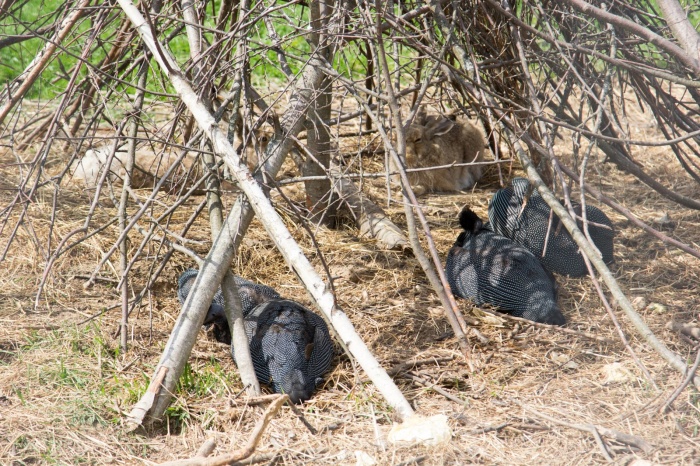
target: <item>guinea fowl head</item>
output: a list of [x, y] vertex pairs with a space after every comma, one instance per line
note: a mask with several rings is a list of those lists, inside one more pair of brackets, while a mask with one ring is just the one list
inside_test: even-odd
[[222, 322], [227, 322], [224, 307], [216, 303], [212, 303], [209, 308], [207, 314], [203, 323], [203, 325], [208, 325], [214, 323], [224, 321]]
[[538, 193], [536, 189], [531, 189], [531, 185], [528, 179], [522, 177], [518, 177], [511, 180], [511, 185], [517, 200], [521, 201], [530, 195]]
[[316, 386], [316, 380], [311, 380], [299, 369], [295, 369], [285, 374], [285, 375], [277, 387], [275, 387], [275, 391], [287, 394], [292, 402], [296, 404], [299, 404], [311, 398], [311, 396]]

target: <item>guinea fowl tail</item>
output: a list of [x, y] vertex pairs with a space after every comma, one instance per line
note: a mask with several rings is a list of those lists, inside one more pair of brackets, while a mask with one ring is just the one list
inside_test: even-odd
[[465, 206], [460, 213], [459, 218], [460, 224], [464, 230], [474, 233], [483, 227], [483, 223], [477, 214], [471, 210], [468, 206]]

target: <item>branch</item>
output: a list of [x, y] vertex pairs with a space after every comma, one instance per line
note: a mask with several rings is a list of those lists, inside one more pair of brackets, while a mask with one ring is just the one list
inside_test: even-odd
[[[242, 382], [249, 396], [257, 396], [261, 394], [260, 385], [255, 372], [245, 329], [244, 319], [238, 287], [228, 265], [224, 264], [227, 269], [222, 284], [224, 303], [224, 311], [229, 325], [232, 338], [231, 346], [236, 349], [234, 356]], [[222, 229], [223, 223], [222, 203], [220, 195], [220, 185], [218, 177], [214, 169], [216, 163], [213, 154], [207, 152], [202, 156], [210, 174], [207, 180], [207, 201], [210, 218], [210, 227], [212, 239], [216, 238]], [[201, 54], [201, 44], [199, 31], [196, 25], [200, 24], [191, 0], [182, 0], [183, 17], [187, 23], [186, 28], [187, 35], [190, 46], [190, 54], [193, 62], [197, 63]], [[203, 81], [203, 70], [198, 66], [195, 75]], [[246, 11], [248, 4], [247, 0], [240, 3], [241, 10]], [[181, 355], [186, 359], [188, 355]]]
[[[625, 444], [639, 449], [646, 453], [649, 453], [654, 449], [644, 438], [601, 426], [592, 424], [577, 424], [571, 423], [554, 418], [539, 411], [528, 407], [519, 402], [514, 400], [520, 406], [529, 413], [553, 423], [574, 429], [591, 433], [595, 437], [599, 434]], [[601, 449], [604, 456], [608, 455], [605, 448], [601, 443], [600, 439], [596, 438], [596, 440]]]
[[408, 242], [402, 230], [392, 222], [383, 209], [362, 193], [352, 181], [344, 176], [336, 159], [332, 160], [330, 171], [333, 176], [333, 187], [354, 218], [359, 229], [361, 235], [376, 239], [378, 245], [383, 249], [388, 250], [409, 248]]
[[[184, 103], [192, 113], [200, 126], [210, 139], [215, 153], [219, 154], [231, 170], [249, 201], [254, 211], [290, 267], [298, 276], [328, 320], [386, 400], [397, 412], [400, 417], [406, 419], [414, 413], [408, 402], [356, 332], [351, 322], [337, 305], [334, 297], [306, 257], [260, 187], [229, 142], [211, 114], [202, 104], [171, 57], [158, 54], [154, 38], [139, 11], [129, 0], [118, 0], [119, 4], [138, 30], [148, 48], [154, 53], [154, 57], [168, 77]], [[201, 325], [204, 318], [204, 311], [192, 318], [178, 318], [177, 326]], [[276, 136], [268, 145], [265, 155], [286, 143], [291, 146], [291, 140], [279, 141]], [[162, 414], [171, 395], [161, 392], [162, 398], [153, 414]], [[182, 367], [176, 367], [169, 379], [175, 381], [180, 377]], [[308, 65], [311, 70], [321, 58], [312, 55]], [[169, 360], [172, 354], [164, 354], [159, 367]], [[195, 287], [202, 282], [199, 273]], [[296, 102], [290, 102], [293, 107]]]
[[642, 26], [630, 20], [610, 13], [602, 9], [596, 7], [582, 0], [558, 0], [561, 2], [567, 3], [583, 13], [626, 30], [641, 37], [652, 44], [669, 53], [689, 68], [698, 76], [700, 76], [700, 62], [697, 57], [692, 56], [672, 42]]
[[690, 383], [693, 379], [697, 370], [700, 365], [700, 348], [696, 355], [695, 361], [693, 365], [688, 372], [688, 373], [681, 384], [672, 394], [664, 404], [660, 411], [662, 414], [668, 411], [673, 403], [682, 392]]
[[[132, 175], [135, 163], [136, 143], [135, 139], [138, 135], [139, 117], [143, 106], [145, 94], [145, 90], [138, 90], [132, 109], [131, 124], [129, 131], [128, 152], [124, 169], [125, 173], [120, 200], [118, 207], [119, 229], [121, 235], [128, 235], [125, 231], [127, 223], [127, 206], [129, 193], [132, 183]], [[129, 313], [128, 306], [129, 297], [128, 262], [128, 252], [127, 239], [120, 243], [121, 288], [122, 296], [122, 319], [120, 325], [120, 346], [123, 353], [127, 352], [128, 330], [128, 317]], [[149, 66], [148, 62], [144, 60], [138, 73], [138, 83], [140, 89], [145, 89]]]
[[[506, 127], [506, 136], [510, 138], [523, 167], [534, 187], [538, 190], [545, 201], [559, 218], [580, 249], [589, 259], [603, 279], [614, 298], [635, 327], [642, 338], [664, 359], [675, 369], [685, 374], [687, 370], [687, 365], [678, 355], [667, 348], [655, 335], [636, 311], [620, 288], [616, 280], [605, 263], [595, 252], [565, 208], [559, 202], [543, 182], [536, 169], [516, 138]], [[525, 133], [521, 136], [526, 142], [531, 141], [529, 134]], [[693, 381], [696, 386], [700, 388], [700, 377], [695, 377]], [[504, 114], [503, 120], [508, 120]]]
[[[378, 59], [389, 99], [388, 103], [396, 132], [396, 144], [395, 148], [391, 143], [380, 125], [379, 120], [369, 108], [367, 104], [363, 103], [367, 112], [375, 121], [389, 151], [391, 157], [390, 162], [399, 170], [405, 214], [407, 222], [409, 237], [414, 254], [435, 292], [443, 305], [445, 315], [453, 329], [456, 338], [471, 370], [474, 369], [469, 345], [465, 334], [470, 330], [459, 310], [454, 297], [450, 289], [430, 231], [430, 227], [418, 202], [407, 175], [405, 158], [406, 148], [406, 139], [397, 96], [389, 74], [389, 68], [382, 35], [378, 32], [376, 37], [377, 43], [377, 48], [374, 52]], [[417, 227], [414, 215], [414, 210], [421, 223], [432, 258], [432, 262], [426, 255], [419, 241]], [[422, 87], [428, 86], [426, 81]]]
[[666, 21], [674, 36], [689, 55], [697, 60], [700, 59], [700, 35], [690, 22], [685, 11], [677, 0], [657, 0], [657, 3]]
[[80, 18], [85, 14], [87, 6], [91, 0], [82, 0], [72, 13], [67, 16], [60, 26], [57, 33], [48, 41], [43, 48], [26, 68], [0, 96], [7, 99], [5, 105], [0, 110], [0, 123], [1, 125], [8, 114], [17, 102], [24, 96], [47, 65], [58, 46], [67, 36]]
[[245, 459], [252, 455], [261, 439], [266, 428], [274, 415], [284, 403], [289, 401], [288, 395], [281, 395], [270, 404], [256, 424], [251, 434], [245, 447], [230, 453], [209, 458], [203, 457], [198, 454], [193, 458], [162, 463], [162, 466], [222, 466]]
[[552, 44], [569, 50], [573, 50], [605, 61], [628, 71], [644, 75], [654, 76], [672, 82], [690, 87], [700, 87], [700, 82], [682, 78], [660, 70], [649, 67], [649, 65], [641, 64], [643, 66], [632, 66], [628, 60], [616, 59], [611, 59], [609, 56], [588, 48], [558, 40], [556, 38], [542, 32], [520, 20], [518, 17], [501, 7], [497, 0], [483, 0], [489, 5], [505, 16], [519, 27], [540, 38]]

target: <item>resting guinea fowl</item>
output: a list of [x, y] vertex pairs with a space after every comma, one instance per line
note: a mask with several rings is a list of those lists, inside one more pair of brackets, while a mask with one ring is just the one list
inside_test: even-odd
[[464, 230], [448, 253], [446, 264], [446, 273], [448, 282], [455, 296], [472, 300], [477, 306], [489, 304], [504, 312], [537, 322], [558, 325], [566, 324], [566, 320], [557, 305], [554, 277], [544, 269], [539, 261], [531, 252], [509, 239], [495, 233], [484, 226], [480, 218], [466, 206], [461, 212], [459, 218], [461, 226]]
[[[292, 402], [297, 403], [308, 400], [330, 366], [333, 355], [333, 346], [326, 323], [322, 318], [295, 302], [281, 299], [278, 293], [269, 287], [253, 283], [240, 277], [235, 277], [242, 303], [246, 332], [256, 376], [260, 382], [271, 386], [275, 392], [288, 394]], [[231, 343], [231, 338], [223, 308], [223, 297], [219, 288], [204, 323], [211, 323], [225, 328], [228, 339], [227, 343]], [[186, 298], [198, 271], [190, 269], [180, 277], [178, 295], [182, 304]], [[218, 335], [215, 327], [215, 336], [220, 342], [223, 335]], [[235, 361], [235, 350], [232, 344], [231, 351]]]
[[[271, 287], [255, 283], [238, 276], [234, 276], [234, 280], [238, 288], [238, 293], [241, 301], [243, 316], [247, 316], [256, 306], [266, 301], [273, 299], [281, 299], [281, 296]], [[206, 316], [203, 324], [207, 326], [212, 326], [213, 334], [216, 340], [222, 343], [231, 344], [231, 337], [230, 328], [225, 315], [224, 306], [224, 300], [221, 288], [220, 286], [215, 294]], [[198, 270], [194, 269], [187, 269], [180, 276], [178, 282], [178, 298], [183, 305], [193, 285], [198, 274]]]
[[[508, 238], [525, 247], [541, 260], [545, 268], [552, 272], [575, 277], [587, 275], [587, 268], [577, 245], [556, 215], [550, 215], [551, 210], [536, 189], [530, 189], [530, 182], [524, 178], [514, 178], [510, 186], [496, 192], [491, 201], [488, 211], [491, 228], [497, 233]], [[601, 210], [593, 206], [586, 205], [586, 217], [588, 221], [607, 227], [589, 224], [589, 232], [592, 240], [601, 253], [604, 263], [613, 263], [613, 242], [614, 232], [611, 221]], [[580, 204], [572, 202], [576, 214], [580, 218], [582, 210]], [[583, 231], [583, 222], [577, 218], [578, 227]]]

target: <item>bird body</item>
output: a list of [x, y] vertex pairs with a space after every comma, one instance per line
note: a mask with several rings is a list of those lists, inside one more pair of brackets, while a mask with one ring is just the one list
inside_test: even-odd
[[[328, 371], [334, 352], [331, 338], [325, 320], [294, 301], [285, 300], [272, 288], [235, 276], [244, 316], [244, 326], [256, 375], [260, 382], [271, 386], [275, 392], [288, 394], [295, 404], [309, 399], [324, 374]], [[215, 338], [220, 342], [231, 344], [231, 353], [235, 361], [235, 351], [225, 313], [223, 296], [219, 287], [203, 324], [213, 325]], [[191, 268], [182, 274], [179, 280], [178, 297], [183, 304], [196, 278], [198, 271]]]
[[563, 325], [566, 321], [557, 305], [554, 277], [545, 270], [535, 256], [528, 250], [516, 244], [511, 240], [495, 233], [486, 227], [474, 212], [465, 207], [460, 214], [460, 224], [464, 229], [449, 252], [446, 263], [446, 273], [449, 285], [456, 296], [471, 300], [478, 305], [490, 304], [504, 312], [538, 322], [559, 325]]
[[[243, 316], [247, 316], [256, 306], [268, 300], [281, 298], [279, 294], [271, 287], [250, 281], [234, 274], [234, 280], [237, 286], [242, 308]], [[218, 342], [231, 344], [231, 335], [224, 309], [224, 300], [221, 287], [218, 287], [203, 323], [203, 325], [212, 326], [214, 336]], [[182, 305], [185, 301], [198, 275], [198, 269], [187, 269], [180, 276], [178, 282], [178, 297]]]
[[287, 300], [273, 300], [264, 303], [255, 308], [246, 320], [246, 332], [249, 338], [251, 354], [257, 377], [261, 383], [269, 384], [277, 393], [287, 393], [295, 404], [310, 398], [318, 383], [322, 382], [322, 376], [329, 370], [334, 351], [326, 323], [322, 318], [295, 302]]
[[[511, 239], [531, 251], [549, 271], [574, 277], [587, 275], [587, 268], [583, 257], [576, 243], [544, 200], [535, 189], [531, 189], [529, 181], [524, 178], [514, 178], [509, 187], [499, 190], [492, 198], [488, 211], [491, 228], [498, 234]], [[614, 232], [611, 221], [601, 210], [593, 206], [586, 205], [586, 220], [595, 224], [589, 224], [588, 229], [593, 242], [600, 252], [605, 263], [613, 263], [613, 242]], [[581, 205], [572, 202], [576, 215], [581, 218], [582, 210]], [[583, 224], [581, 220], [576, 220], [579, 227], [583, 232]]]

